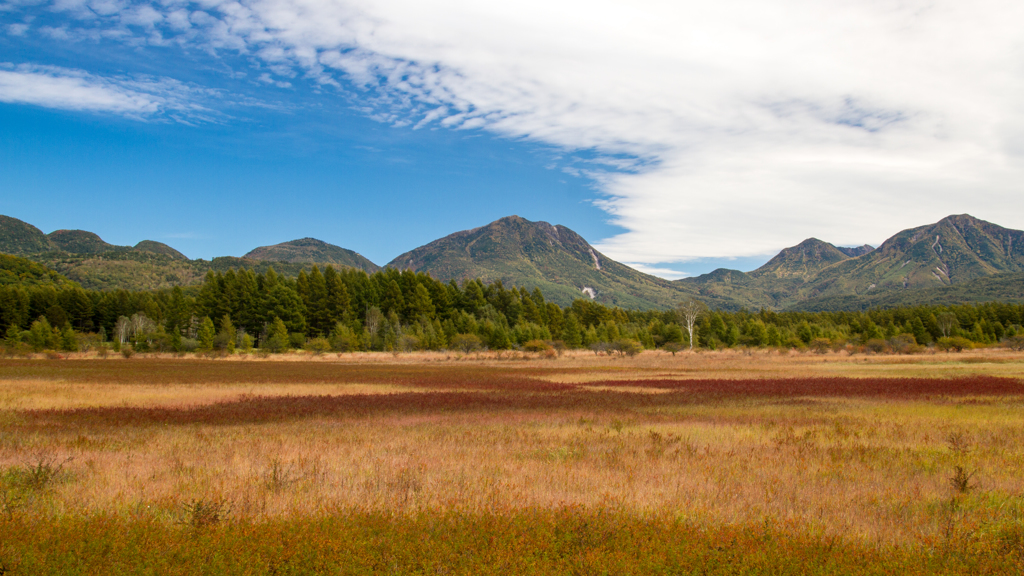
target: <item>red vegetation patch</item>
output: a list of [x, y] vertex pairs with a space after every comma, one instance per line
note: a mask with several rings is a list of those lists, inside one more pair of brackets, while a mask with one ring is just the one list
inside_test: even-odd
[[586, 383], [580, 386], [616, 387], [627, 391], [630, 387], [664, 389], [713, 398], [744, 397], [785, 397], [802, 396], [825, 397], [869, 397], [910, 398], [940, 396], [1007, 396], [1024, 394], [1024, 383], [1016, 379], [985, 376], [969, 376], [958, 378], [844, 378], [829, 377], [809, 378], [728, 380], [723, 379], [685, 380], [602, 381]]
[[[187, 408], [105, 407], [57, 410], [33, 410], [21, 412], [21, 429], [57, 428], [66, 430], [89, 426], [206, 425], [244, 425], [318, 418], [342, 419], [397, 414], [495, 413], [514, 411], [554, 411], [575, 410], [619, 412], [716, 402], [742, 398], [787, 399], [803, 397], [876, 397], [901, 399], [970, 396], [1006, 396], [1024, 394], [1024, 386], [1018, 380], [990, 377], [970, 377], [957, 379], [886, 379], [806, 378], [767, 380], [606, 381], [579, 385], [560, 385], [525, 379], [515, 379], [481, 382], [479, 390], [386, 394], [286, 396], [278, 397], [257, 396]], [[415, 385], [438, 387], [457, 383], [465, 387], [465, 380], [437, 376], [412, 379]], [[633, 393], [629, 387], [668, 389], [665, 394]], [[397, 380], [398, 384], [409, 385], [410, 380]], [[601, 386], [601, 390], [587, 390], [593, 386]]]

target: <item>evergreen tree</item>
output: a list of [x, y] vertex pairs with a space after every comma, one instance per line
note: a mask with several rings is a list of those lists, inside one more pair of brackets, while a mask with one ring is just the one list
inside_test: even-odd
[[214, 340], [216, 336], [216, 330], [213, 322], [208, 315], [203, 319], [197, 334], [198, 345], [198, 349], [202, 351], [209, 351], [213, 349], [214, 344]]
[[578, 348], [584, 345], [582, 329], [578, 317], [571, 311], [564, 315], [562, 334], [562, 339], [569, 348]]

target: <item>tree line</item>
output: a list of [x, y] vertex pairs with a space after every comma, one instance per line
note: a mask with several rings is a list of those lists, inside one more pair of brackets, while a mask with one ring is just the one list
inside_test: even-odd
[[270, 268], [264, 273], [248, 269], [208, 272], [201, 286], [152, 291], [91, 291], [72, 284], [0, 285], [0, 328], [10, 346], [19, 345], [37, 349], [73, 349], [89, 342], [163, 351], [259, 349], [277, 352], [293, 348], [344, 351], [473, 348], [505, 349], [557, 347], [628, 351], [658, 348], [676, 351], [689, 346], [713, 349], [746, 346], [751, 347], [820, 348], [855, 345], [880, 350], [932, 345], [965, 347], [1024, 337], [1024, 304], [990, 303], [946, 307], [922, 306], [860, 312], [778, 312], [769, 310], [728, 312], [707, 309], [694, 302], [681, 303], [676, 310], [624, 310], [581, 298], [564, 307], [546, 300], [542, 292], [476, 280], [441, 282], [424, 273], [387, 269], [371, 274], [358, 270], [313, 267], [293, 277], [283, 277]]

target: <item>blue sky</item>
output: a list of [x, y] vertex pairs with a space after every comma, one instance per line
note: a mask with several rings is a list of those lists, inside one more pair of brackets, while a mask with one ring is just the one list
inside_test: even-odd
[[1020, 183], [1024, 181], [1024, 6], [1002, 0], [819, 3], [799, 0], [729, 0], [718, 3], [638, 1], [480, 3], [458, 0], [156, 0], [0, 0], [0, 211], [44, 229], [82, 228], [120, 245], [151, 239], [166, 242], [194, 258], [242, 254], [257, 246], [311, 236], [358, 251], [378, 264], [441, 236], [512, 214], [569, 226], [612, 258], [669, 278], [727, 267], [750, 271], [781, 249], [813, 236], [841, 245], [878, 244], [896, 231], [965, 212], [1012, 228], [1024, 228]]

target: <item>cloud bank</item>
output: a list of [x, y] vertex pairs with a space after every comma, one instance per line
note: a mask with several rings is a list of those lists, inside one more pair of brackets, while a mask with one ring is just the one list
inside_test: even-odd
[[[601, 251], [618, 260], [662, 267], [700, 257], [735, 257], [770, 253], [813, 235], [837, 244], [877, 243], [896, 230], [965, 211], [1007, 226], [1024, 227], [1019, 200], [1024, 162], [1024, 3], [1009, 1], [908, 0], [900, 2], [781, 0], [724, 0], [716, 3], [631, 0], [480, 2], [465, 0], [225, 0], [134, 2], [127, 0], [59, 0], [44, 7], [64, 19], [60, 26], [17, 29], [18, 34], [44, 33], [74, 41], [108, 39], [138, 45], [177, 45], [242, 54], [259, 70], [260, 82], [290, 85], [302, 80], [332, 91], [354, 83], [363, 113], [397, 125], [484, 130], [588, 153], [570, 170], [595, 181], [596, 202], [626, 232], [596, 244]], [[71, 108], [53, 82], [78, 90], [80, 105], [147, 112], [149, 97], [66, 75], [0, 72], [0, 99], [32, 98]], [[17, 88], [22, 80], [35, 82], [34, 87]]]

